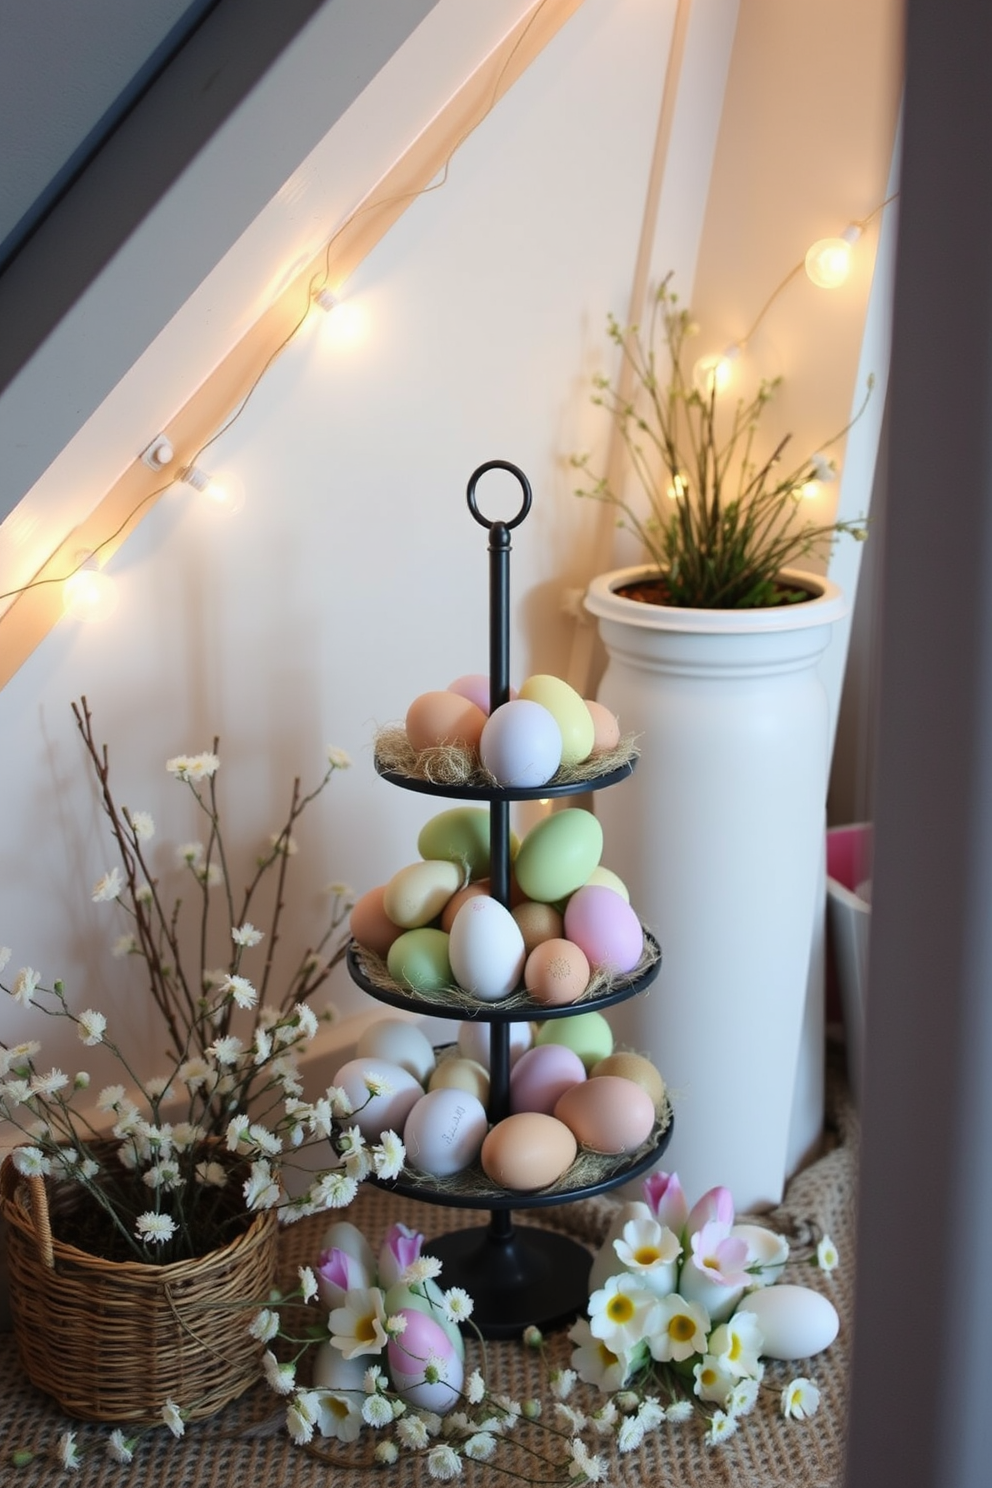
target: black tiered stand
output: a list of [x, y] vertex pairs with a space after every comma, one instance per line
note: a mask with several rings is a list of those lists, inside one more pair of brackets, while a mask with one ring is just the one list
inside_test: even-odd
[[[511, 1211], [568, 1203], [606, 1191], [647, 1171], [670, 1141], [671, 1122], [650, 1148], [633, 1160], [623, 1158], [605, 1179], [574, 1189], [468, 1197], [404, 1178], [382, 1185], [402, 1194], [436, 1204], [490, 1210], [489, 1225], [452, 1231], [430, 1242], [428, 1250], [442, 1261], [444, 1285], [463, 1287], [474, 1299], [474, 1321], [487, 1338], [517, 1337], [529, 1323], [548, 1329], [571, 1321], [585, 1307], [591, 1258], [584, 1246], [561, 1233], [531, 1226], [514, 1227]], [[490, 706], [494, 709], [509, 700], [509, 576], [510, 532], [526, 518], [532, 501], [530, 484], [521, 470], [509, 462], [494, 459], [477, 468], [467, 486], [467, 502], [474, 519], [489, 531], [490, 627], [489, 642]], [[382, 776], [402, 788], [455, 798], [490, 802], [491, 895], [506, 907], [510, 897], [510, 802], [582, 793], [615, 784], [631, 774], [632, 762], [588, 781], [530, 788], [448, 787], [384, 770]], [[640, 993], [654, 980], [661, 966], [659, 954], [644, 974], [614, 983], [603, 996], [562, 1007], [480, 1005], [475, 1017], [490, 1024], [490, 1123], [509, 1115], [509, 1027], [511, 1022], [566, 1016], [597, 1009]], [[479, 512], [475, 494], [481, 477], [493, 469], [508, 471], [519, 482], [523, 497], [521, 508], [509, 522], [490, 521]], [[394, 995], [367, 977], [354, 941], [348, 951], [348, 968], [353, 979], [377, 1000], [433, 1016], [465, 1019], [464, 1006], [446, 1008], [401, 989]]]

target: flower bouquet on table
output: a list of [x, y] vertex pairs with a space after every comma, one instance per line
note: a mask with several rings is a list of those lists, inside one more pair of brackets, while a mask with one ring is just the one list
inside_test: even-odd
[[[756, 1403], [765, 1373], [765, 1360], [803, 1360], [828, 1347], [838, 1332], [837, 1312], [825, 1295], [808, 1288], [778, 1282], [790, 1254], [787, 1239], [760, 1225], [736, 1223], [732, 1196], [727, 1188], [713, 1188], [690, 1209], [676, 1174], [655, 1173], [644, 1182], [645, 1200], [621, 1207], [592, 1266], [588, 1315], [572, 1327], [572, 1367], [579, 1378], [612, 1396], [598, 1417], [616, 1429], [619, 1450], [632, 1450], [660, 1420], [687, 1420], [699, 1407], [708, 1417], [707, 1443], [714, 1444], [730, 1436]], [[820, 1394], [812, 1380], [797, 1376], [779, 1392], [782, 1414], [801, 1419], [816, 1411]], [[832, 1270], [838, 1259], [828, 1236], [822, 1237], [814, 1259], [823, 1270]]]
[[[218, 749], [169, 759], [165, 767], [202, 816], [203, 839], [178, 848], [179, 891], [173, 895], [151, 869], [155, 825], [148, 812], [118, 806], [111, 791], [107, 750], [97, 745], [85, 698], [72, 711], [90, 759], [119, 859], [92, 889], [92, 900], [118, 910], [126, 926], [113, 951], [141, 963], [152, 1005], [161, 1019], [167, 1048], [161, 1069], [150, 1077], [114, 1038], [113, 1018], [94, 1007], [74, 1008], [60, 979], [45, 987], [39, 973], [26, 965], [1, 986], [15, 1002], [73, 1026], [85, 1052], [102, 1045], [119, 1063], [122, 1079], [89, 1095], [89, 1075], [45, 1067], [38, 1040], [0, 1046], [0, 1115], [24, 1135], [3, 1166], [0, 1202], [10, 1232], [12, 1305], [22, 1358], [28, 1376], [77, 1414], [102, 1419], [147, 1419], [166, 1407], [149, 1386], [132, 1399], [137, 1361], [129, 1361], [126, 1400], [108, 1399], [107, 1364], [101, 1361], [95, 1401], [75, 1394], [86, 1371], [70, 1357], [57, 1368], [44, 1344], [50, 1325], [65, 1326], [49, 1249], [56, 1246], [57, 1273], [93, 1261], [92, 1285], [120, 1285], [122, 1276], [150, 1276], [151, 1297], [161, 1294], [160, 1274], [178, 1286], [177, 1265], [195, 1268], [184, 1284], [211, 1290], [200, 1271], [205, 1257], [230, 1253], [229, 1276], [231, 1311], [245, 1304], [244, 1282], [252, 1299], [267, 1295], [275, 1269], [275, 1224], [348, 1204], [369, 1171], [395, 1177], [405, 1157], [398, 1137], [385, 1131], [373, 1148], [352, 1140], [353, 1103], [333, 1088], [306, 1099], [297, 1061], [320, 1026], [311, 998], [344, 954], [350, 890], [332, 885], [328, 925], [295, 959], [277, 992], [274, 955], [286, 907], [289, 861], [296, 849], [293, 833], [305, 810], [349, 760], [332, 748], [321, 780], [306, 794], [295, 780], [285, 821], [258, 856], [245, 888], [237, 893], [217, 797]], [[77, 1325], [81, 1348], [113, 1350], [107, 1332], [115, 1324], [95, 1292], [90, 1316]], [[215, 1392], [204, 1386], [204, 1400], [182, 1399], [178, 1409], [192, 1415], [218, 1408]], [[260, 1374], [257, 1342], [243, 1363], [236, 1394]], [[263, 1257], [253, 1272], [240, 1250], [249, 1239]], [[268, 906], [265, 933], [253, 923], [264, 899]], [[288, 1191], [288, 1170], [296, 1164], [305, 1175]], [[187, 1342], [199, 1329], [187, 1320], [179, 1333]], [[212, 1338], [205, 1367], [224, 1349]], [[12, 954], [1, 948], [0, 974]], [[176, 1378], [190, 1372], [179, 1358]]]

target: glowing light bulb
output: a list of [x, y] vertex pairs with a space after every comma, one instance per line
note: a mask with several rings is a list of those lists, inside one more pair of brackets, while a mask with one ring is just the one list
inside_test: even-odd
[[688, 490], [688, 483], [686, 477], [680, 472], [674, 475], [671, 482], [667, 488], [667, 494], [670, 500], [677, 500], [684, 499]]
[[813, 477], [799, 486], [795, 493], [797, 499], [815, 500], [820, 495], [821, 487], [821, 482]]
[[730, 385], [733, 375], [733, 365], [740, 354], [740, 346], [731, 346], [721, 353], [713, 353], [705, 355], [696, 361], [693, 368], [693, 380], [698, 392], [705, 397], [720, 396]]
[[91, 554], [83, 558], [77, 570], [67, 578], [63, 586], [63, 600], [65, 613], [72, 618], [81, 621], [101, 621], [107, 619], [116, 610], [119, 600], [118, 588], [111, 576], [100, 570], [95, 556]]
[[181, 471], [180, 479], [201, 494], [211, 506], [227, 515], [233, 515], [243, 508], [245, 500], [244, 486], [239, 477], [227, 470], [214, 476], [194, 464]]
[[861, 228], [852, 223], [840, 236], [821, 239], [812, 244], [805, 255], [805, 270], [811, 282], [822, 288], [836, 288], [845, 282], [850, 269], [852, 245], [861, 236]]

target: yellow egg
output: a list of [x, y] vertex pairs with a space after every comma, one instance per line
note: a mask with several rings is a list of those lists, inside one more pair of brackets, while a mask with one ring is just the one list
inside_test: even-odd
[[551, 1116], [536, 1112], [523, 1112], [506, 1117], [495, 1125], [486, 1137], [481, 1150], [481, 1161], [484, 1172], [498, 1185], [515, 1192], [533, 1192], [555, 1182], [573, 1162], [577, 1152], [576, 1138], [565, 1124]]
[[535, 674], [525, 681], [519, 691], [519, 697], [540, 704], [554, 717], [562, 736], [561, 765], [575, 765], [588, 758], [594, 748], [595, 726], [589, 708], [579, 693], [563, 680], [548, 674]]
[[617, 1051], [596, 1063], [589, 1072], [590, 1078], [608, 1075], [620, 1076], [642, 1086], [654, 1102], [656, 1112], [660, 1112], [666, 1101], [666, 1086], [662, 1075], [651, 1061], [636, 1052]]
[[460, 866], [447, 860], [416, 862], [397, 871], [385, 886], [383, 894], [383, 908], [391, 921], [406, 930], [428, 925], [439, 916], [452, 897], [464, 883], [464, 875]]
[[454, 1088], [462, 1090], [474, 1096], [484, 1107], [488, 1105], [490, 1086], [489, 1072], [475, 1060], [458, 1057], [451, 1057], [442, 1060], [438, 1063], [430, 1077], [428, 1085], [429, 1090], [440, 1088]]

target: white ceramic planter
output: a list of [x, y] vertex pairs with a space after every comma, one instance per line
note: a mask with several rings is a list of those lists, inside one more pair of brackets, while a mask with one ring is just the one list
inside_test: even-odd
[[595, 798], [595, 810], [603, 823], [609, 864], [626, 882], [640, 914], [661, 940], [663, 962], [660, 978], [646, 995], [612, 1010], [617, 1042], [649, 1054], [661, 1068], [676, 1101], [676, 1132], [664, 1160], [693, 1198], [717, 1183], [731, 1187], [739, 1210], [778, 1203], [788, 1174], [820, 1141], [824, 1053], [822, 974], [810, 976], [811, 950], [822, 947], [825, 882], [825, 803], [828, 769], [828, 708], [815, 667], [846, 604], [838, 588], [825, 579], [789, 571], [792, 582], [812, 593], [809, 602], [755, 611], [709, 611], [659, 607], [620, 597], [615, 589], [652, 571], [637, 567], [603, 575], [592, 582], [584, 603], [597, 619], [609, 659], [597, 696], [641, 737], [641, 757], [630, 781]]

